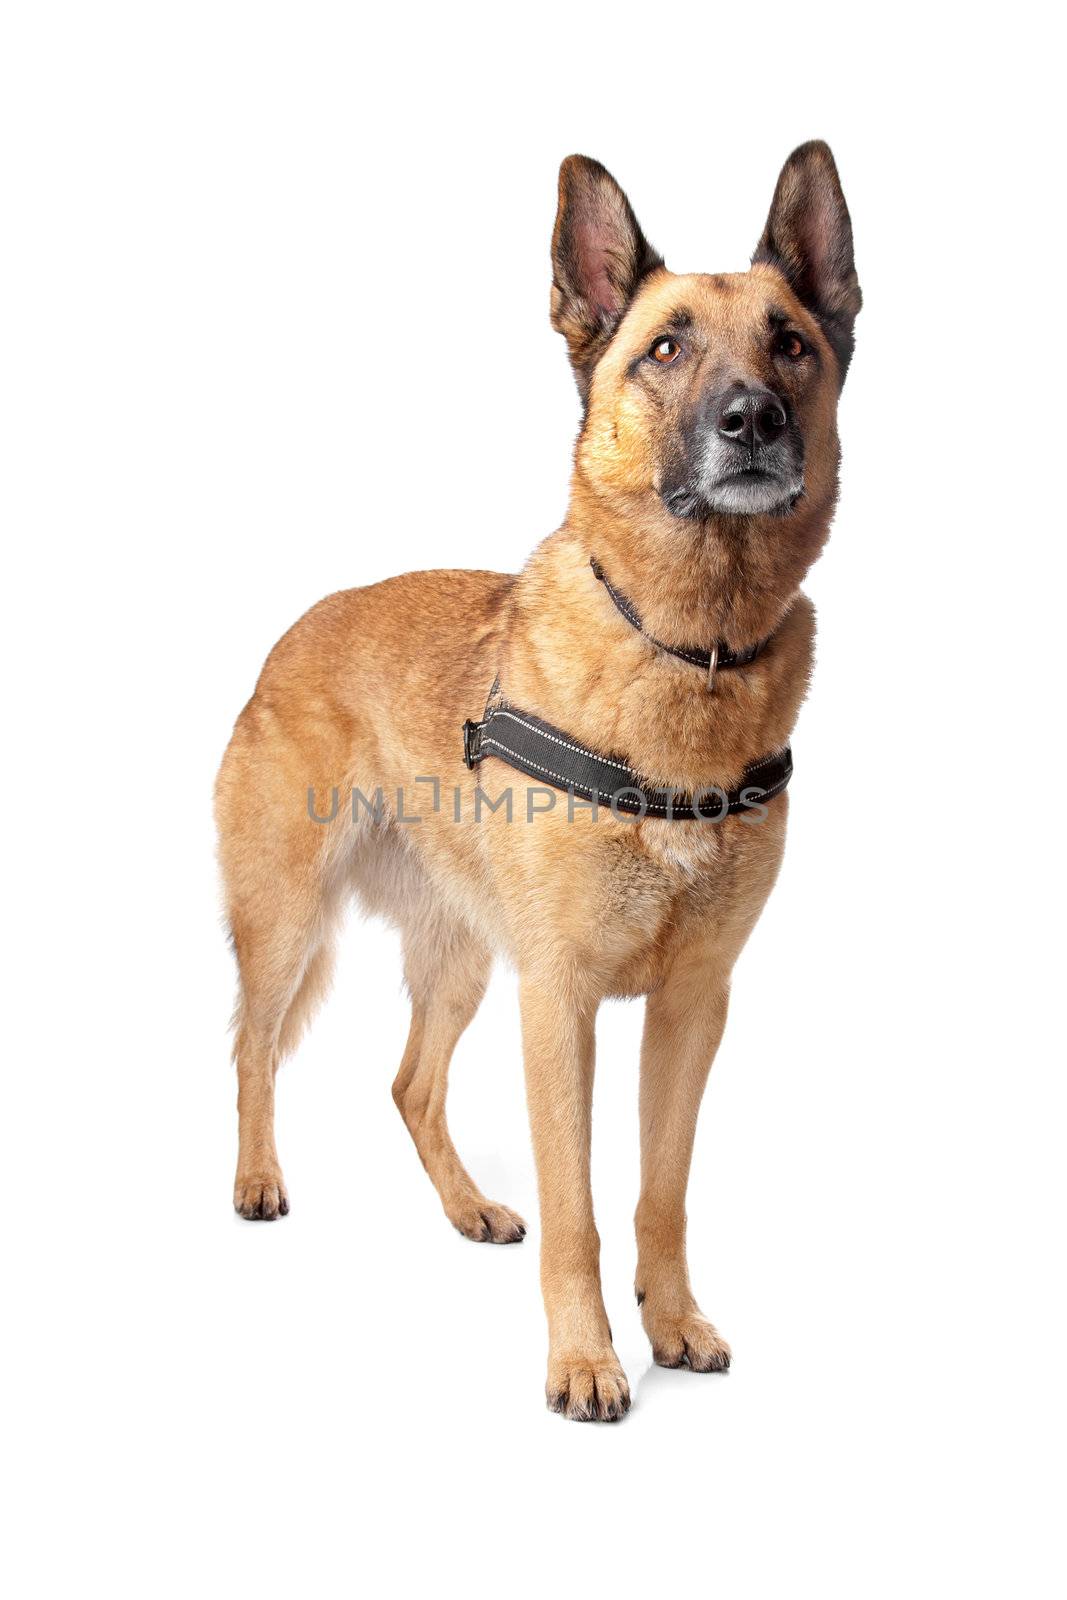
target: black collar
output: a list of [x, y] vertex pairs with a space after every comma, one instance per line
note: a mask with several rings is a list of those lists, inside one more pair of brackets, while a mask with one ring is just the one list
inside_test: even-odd
[[757, 810], [787, 787], [793, 768], [789, 747], [747, 765], [738, 787], [727, 791], [712, 785], [695, 795], [650, 786], [624, 761], [592, 751], [544, 720], [510, 705], [500, 703], [487, 709], [483, 721], [464, 723], [464, 761], [471, 770], [486, 757], [495, 756], [528, 776], [593, 804], [594, 814], [598, 803], [609, 805], [614, 813], [668, 820], [720, 821], [727, 816]]
[[711, 651], [677, 647], [658, 640], [648, 633], [634, 604], [611, 584], [597, 559], [594, 555], [589, 561], [595, 577], [603, 583], [620, 614], [654, 646], [707, 672], [709, 689], [713, 686], [716, 671], [745, 667], [758, 656], [768, 641], [763, 640], [739, 652], [732, 652], [724, 642], [718, 642]]

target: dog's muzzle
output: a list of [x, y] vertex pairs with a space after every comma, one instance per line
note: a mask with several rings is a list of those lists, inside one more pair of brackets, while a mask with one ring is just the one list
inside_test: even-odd
[[716, 514], [765, 515], [787, 513], [803, 493], [803, 441], [784, 400], [762, 386], [734, 384], [724, 393], [713, 398], [691, 431], [676, 470], [666, 477], [659, 493], [671, 514], [684, 518], [702, 518]]

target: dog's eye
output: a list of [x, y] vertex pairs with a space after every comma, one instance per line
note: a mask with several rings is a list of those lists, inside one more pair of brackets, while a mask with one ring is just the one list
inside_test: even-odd
[[777, 354], [783, 355], [792, 360], [798, 360], [806, 353], [807, 347], [801, 337], [796, 332], [782, 332], [776, 337], [775, 348]]
[[650, 355], [658, 362], [662, 364], [669, 364], [675, 361], [681, 353], [681, 347], [676, 341], [668, 337], [664, 337], [657, 340], [651, 348]]

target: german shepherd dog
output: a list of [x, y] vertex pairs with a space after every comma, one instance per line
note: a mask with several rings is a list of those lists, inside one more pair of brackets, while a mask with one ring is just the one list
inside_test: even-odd
[[[564, 748], [602, 756], [675, 793], [732, 792], [752, 765], [786, 747], [811, 674], [815, 613], [798, 587], [826, 540], [839, 486], [836, 411], [860, 304], [849, 217], [830, 148], [811, 141], [787, 159], [749, 272], [674, 276], [645, 238], [625, 194], [601, 164], [577, 155], [562, 162], [552, 253], [551, 324], [564, 335], [583, 404], [567, 517], [517, 576], [461, 569], [418, 572], [326, 597], [273, 648], [226, 751], [215, 793], [226, 906], [241, 982], [234, 1024], [240, 1137], [234, 1203], [242, 1218], [273, 1220], [290, 1210], [273, 1131], [275, 1076], [328, 985], [337, 916], [350, 895], [400, 927], [413, 1018], [392, 1094], [449, 1219], [467, 1239], [503, 1244], [524, 1238], [522, 1218], [484, 1196], [453, 1148], [444, 1111], [450, 1056], [483, 997], [495, 953], [519, 972], [525, 1078], [541, 1201], [541, 1280], [549, 1330], [548, 1405], [574, 1420], [617, 1420], [631, 1405], [603, 1302], [589, 1179], [596, 1010], [605, 997], [647, 996], [640, 1074], [641, 1180], [636, 1216], [636, 1295], [656, 1362], [704, 1373], [728, 1368], [729, 1346], [697, 1306], [687, 1269], [685, 1197], [700, 1098], [724, 1028], [732, 969], [774, 883], [784, 847], [787, 796], [709, 821], [599, 809], [527, 781], [513, 808], [514, 762], [464, 763], [461, 726], [492, 708], [516, 707]], [[692, 664], [699, 651], [733, 657], [733, 670], [714, 672]]]

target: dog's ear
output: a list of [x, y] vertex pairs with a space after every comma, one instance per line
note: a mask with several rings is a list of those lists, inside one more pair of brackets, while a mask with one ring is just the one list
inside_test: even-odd
[[565, 337], [583, 403], [587, 397], [592, 371], [644, 277], [664, 263], [645, 238], [624, 192], [601, 164], [587, 157], [572, 154], [560, 167], [558, 208], [552, 243], [553, 279], [551, 302], [551, 323]]
[[819, 320], [837, 356], [843, 381], [854, 346], [853, 324], [863, 302], [854, 265], [851, 222], [831, 150], [823, 141], [810, 141], [794, 151], [784, 165], [777, 184], [766, 226], [752, 259], [753, 263], [768, 262], [780, 270], [799, 299]]

